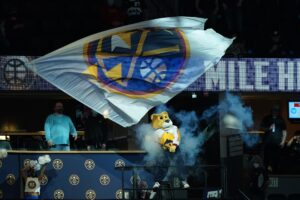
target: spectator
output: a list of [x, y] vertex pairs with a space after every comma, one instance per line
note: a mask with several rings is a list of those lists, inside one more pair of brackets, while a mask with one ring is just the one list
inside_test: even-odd
[[85, 138], [87, 145], [87, 150], [96, 149], [100, 148], [104, 150], [106, 149], [107, 139], [107, 125], [105, 119], [100, 115], [94, 112], [90, 109], [86, 107], [85, 106], [84, 112], [84, 116], [83, 120], [85, 129]]
[[279, 169], [281, 150], [284, 147], [287, 134], [285, 121], [283, 119], [279, 114], [280, 113], [280, 109], [278, 105], [274, 105], [271, 110], [271, 114], [264, 117], [261, 124], [262, 131], [263, 129], [265, 133], [264, 136], [264, 158], [265, 166], [269, 172], [277, 173]]
[[287, 145], [290, 148], [296, 153], [300, 155], [300, 131], [296, 131], [294, 135], [289, 141]]
[[138, 22], [143, 21], [144, 17], [144, 4], [143, 0], [127, 0], [126, 3], [125, 7], [126, 11], [127, 19], [127, 23], [129, 24]]
[[122, 12], [122, 1], [118, 0], [107, 0], [103, 2], [102, 3], [100, 11], [102, 15], [101, 18], [106, 20], [103, 20], [104, 24], [101, 25], [105, 27], [104, 29], [108, 29], [118, 27], [124, 25], [125, 18], [124, 16], [124, 12]]
[[[40, 193], [40, 183], [44, 177], [44, 173], [46, 169], [46, 164], [50, 162], [51, 162], [50, 156], [48, 155], [44, 155], [46, 156], [41, 156], [36, 160], [30, 160], [29, 164], [24, 167], [21, 171], [21, 177], [23, 178], [25, 185], [24, 195], [24, 199], [29, 200], [35, 199], [39, 199]], [[38, 171], [41, 170], [39, 174], [40, 175], [37, 175], [37, 171]]]
[[25, 42], [26, 40], [25, 35], [25, 25], [22, 20], [19, 16], [19, 12], [18, 14], [17, 10], [11, 10], [9, 14], [5, 21], [4, 27], [5, 33], [4, 33], [8, 43], [11, 50], [16, 52], [19, 53], [26, 47]]
[[290, 173], [299, 173], [300, 171], [300, 131], [296, 131], [294, 134], [294, 135], [289, 141], [287, 144], [288, 149], [289, 163], [288, 161], [289, 165], [286, 167], [286, 171]]
[[284, 46], [281, 35], [279, 31], [275, 29], [276, 30], [272, 31], [270, 38], [271, 39], [269, 47], [268, 52], [267, 52], [270, 57], [280, 57], [286, 54], [284, 50]]
[[6, 37], [5, 31], [6, 33], [5, 26], [5, 20], [0, 18], [0, 52], [5, 52], [6, 48], [10, 47], [9, 46], [9, 43]]
[[195, 3], [195, 7], [198, 14], [201, 17], [207, 18], [208, 20], [206, 24], [210, 27], [214, 27], [216, 25], [217, 17], [218, 19], [219, 5], [219, 0], [196, 0]]
[[71, 134], [74, 138], [75, 141], [77, 138], [77, 133], [72, 121], [69, 117], [63, 114], [63, 105], [61, 102], [57, 102], [54, 107], [54, 113], [48, 116], [46, 120], [44, 128], [45, 128], [45, 134], [48, 145], [49, 146], [51, 150], [70, 150], [70, 146], [69, 135]]
[[249, 185], [250, 192], [251, 194], [251, 199], [254, 200], [264, 200], [265, 198], [265, 190], [267, 189], [268, 183], [268, 175], [263, 165], [263, 162], [261, 158], [257, 155], [256, 155], [252, 158], [251, 163], [250, 175], [251, 179]]
[[242, 32], [243, 21], [242, 16], [242, 5], [244, 0], [222, 0], [222, 5], [224, 12], [226, 20], [227, 30], [230, 35], [240, 33]]

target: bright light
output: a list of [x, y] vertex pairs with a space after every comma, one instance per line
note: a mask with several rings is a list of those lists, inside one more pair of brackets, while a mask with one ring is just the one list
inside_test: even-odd
[[194, 91], [192, 94], [192, 98], [194, 99], [197, 98], [197, 95]]
[[108, 118], [109, 114], [109, 111], [108, 110], [104, 110], [103, 115], [104, 118]]

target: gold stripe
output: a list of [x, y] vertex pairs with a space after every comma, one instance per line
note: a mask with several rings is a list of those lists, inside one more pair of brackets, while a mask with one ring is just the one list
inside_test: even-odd
[[130, 65], [130, 67], [127, 78], [130, 79], [132, 77], [136, 61], [137, 61], [138, 56], [140, 56], [141, 55], [143, 46], [147, 35], [149, 31], [150, 30], [147, 30], [143, 31], [140, 39], [138, 43], [138, 45], [135, 57], [134, 56]]
[[102, 46], [103, 40], [101, 37], [101, 40], [100, 38], [97, 46], [96, 53], [99, 52], [103, 51], [102, 50]]
[[156, 55], [164, 53], [173, 52], [179, 52], [180, 50], [178, 45], [175, 45], [175, 46], [163, 48], [153, 50], [147, 51], [146, 50], [143, 54], [143, 56], [149, 56]]

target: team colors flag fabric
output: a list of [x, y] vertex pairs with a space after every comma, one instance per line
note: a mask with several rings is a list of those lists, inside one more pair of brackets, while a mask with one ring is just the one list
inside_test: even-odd
[[30, 67], [40, 76], [58, 88], [94, 110], [125, 127], [138, 123], [143, 116], [154, 106], [165, 103], [192, 83], [209, 68], [214, 66], [221, 58], [228, 46], [232, 43], [232, 39], [225, 38], [211, 29], [204, 30], [205, 19], [190, 17], [170, 17], [146, 21], [101, 32], [87, 37], [75, 42], [44, 56], [32, 61]]

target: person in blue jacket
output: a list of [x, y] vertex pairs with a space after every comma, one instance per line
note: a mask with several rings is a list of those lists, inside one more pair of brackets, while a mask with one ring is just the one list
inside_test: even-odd
[[51, 151], [52, 150], [63, 150], [67, 151], [70, 150], [70, 146], [69, 137], [71, 135], [73, 136], [75, 141], [77, 138], [77, 133], [74, 125], [70, 117], [66, 115], [63, 114], [63, 105], [61, 102], [57, 102], [54, 107], [54, 113], [49, 115], [46, 120], [44, 128], [45, 130], [45, 134], [46, 140]]

